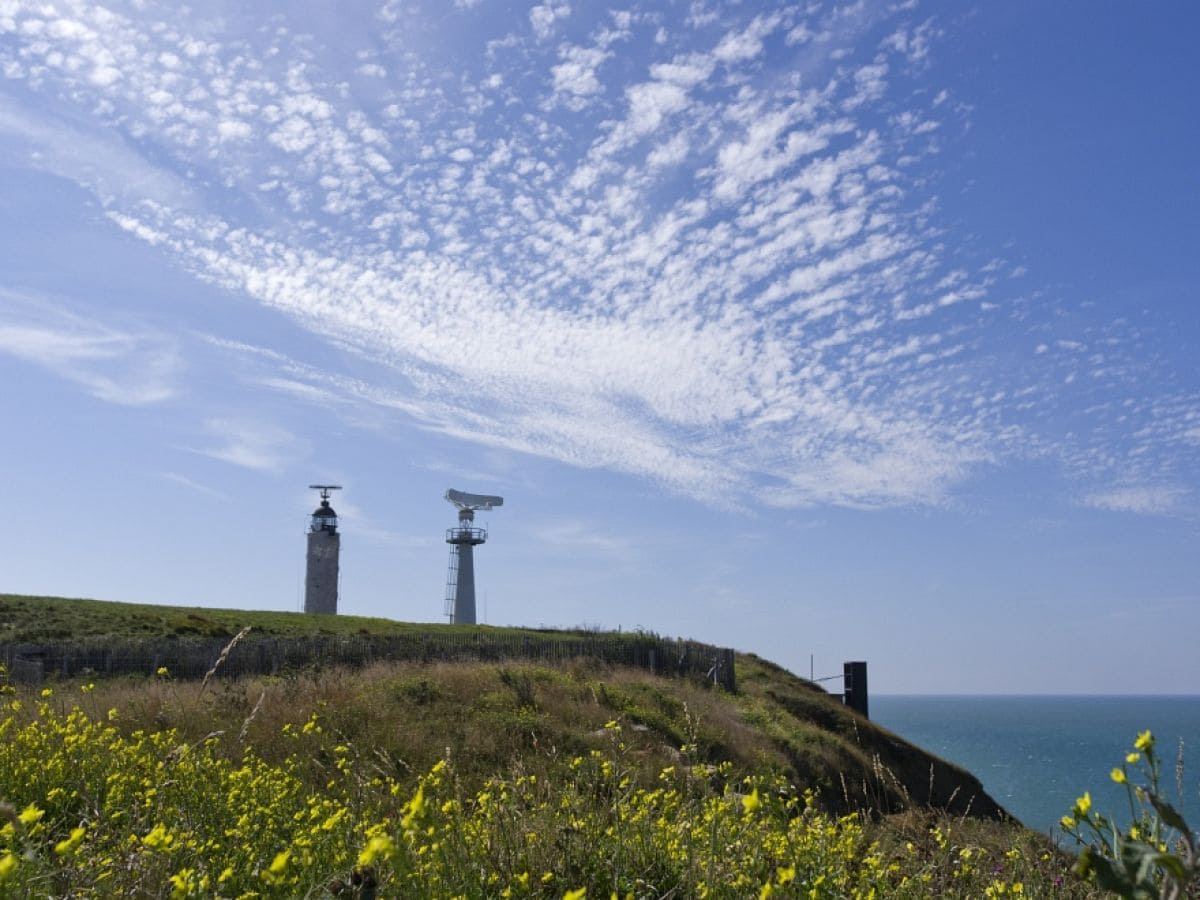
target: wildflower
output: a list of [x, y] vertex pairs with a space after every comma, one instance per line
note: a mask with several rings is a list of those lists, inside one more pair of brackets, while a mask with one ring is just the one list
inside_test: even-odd
[[1145, 752], [1153, 748], [1154, 743], [1154, 739], [1151, 731], [1147, 730], [1140, 733], [1137, 737], [1134, 745], [1137, 750]]
[[1136, 752], [1130, 752], [1126, 757], [1126, 763], [1131, 764], [1137, 763], [1140, 759], [1140, 753]]
[[164, 678], [169, 676], [169, 669], [165, 666], [161, 666], [156, 669], [156, 675]]
[[757, 787], [750, 794], [743, 797], [741, 802], [745, 813], [748, 815], [753, 814], [761, 805], [761, 801]]
[[1077, 820], [1070, 816], [1064, 815], [1060, 820], [1060, 824], [1063, 829], [1068, 831], [1076, 827]]
[[141, 839], [143, 844], [152, 849], [161, 849], [165, 851], [170, 849], [175, 842], [175, 838], [167, 829], [165, 825], [158, 823]]
[[57, 843], [54, 848], [55, 855], [64, 856], [74, 851], [82, 841], [86, 831], [85, 827], [75, 827], [70, 833], [69, 837]]
[[582, 900], [586, 897], [587, 891], [586, 886], [578, 889], [566, 891], [563, 896], [563, 900]]
[[190, 896], [201, 888], [201, 882], [196, 876], [196, 870], [192, 868], [184, 868], [167, 879], [173, 884], [171, 896], [173, 900]]
[[18, 818], [21, 823], [26, 826], [32, 825], [38, 822], [45, 814], [43, 810], [39, 809], [36, 805], [31, 803], [19, 814]]
[[415, 794], [407, 806], [407, 812], [401, 821], [401, 826], [406, 829], [410, 827], [415, 819], [420, 815], [425, 806], [424, 785], [420, 783]]
[[1127, 781], [1127, 777], [1125, 771], [1121, 768], [1113, 768], [1110, 774], [1112, 781], [1118, 784], [1125, 784]]
[[779, 885], [785, 885], [790, 883], [795, 879], [796, 871], [795, 866], [785, 868], [779, 867], [776, 872]]
[[10, 850], [0, 857], [0, 884], [8, 879], [16, 868], [17, 864], [17, 858]]
[[1090, 792], [1085, 792], [1082, 796], [1077, 799], [1074, 809], [1076, 818], [1081, 818], [1085, 816], [1091, 808], [1092, 802], [1090, 796]]
[[385, 834], [378, 834], [371, 837], [359, 855], [357, 861], [358, 867], [364, 867], [373, 863], [377, 857], [382, 855], [386, 858], [390, 858], [394, 851], [394, 844], [391, 838]]
[[276, 854], [272, 862], [263, 876], [264, 880], [271, 882], [280, 880], [284, 871], [287, 867], [290, 859], [291, 853], [291, 849], [286, 849]]

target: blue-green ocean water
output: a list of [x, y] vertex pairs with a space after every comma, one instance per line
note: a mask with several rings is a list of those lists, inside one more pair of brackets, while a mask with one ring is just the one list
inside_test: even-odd
[[1162, 794], [1176, 804], [1176, 763], [1180, 738], [1184, 741], [1183, 811], [1192, 829], [1200, 829], [1200, 697], [1010, 696], [879, 696], [870, 697], [871, 719], [934, 754], [966, 768], [979, 778], [988, 793], [1028, 827], [1051, 832], [1085, 789], [1091, 793], [1096, 809], [1123, 821], [1129, 819], [1126, 791], [1111, 781], [1110, 771], [1121, 763], [1140, 730], [1151, 729], [1163, 764]]

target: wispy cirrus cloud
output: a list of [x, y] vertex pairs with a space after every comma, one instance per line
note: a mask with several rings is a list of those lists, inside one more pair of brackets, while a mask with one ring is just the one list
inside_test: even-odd
[[78, 384], [95, 397], [110, 403], [132, 406], [160, 403], [174, 396], [181, 367], [181, 360], [175, 341], [165, 335], [137, 329], [124, 330], [75, 313], [45, 297], [28, 295], [0, 289], [0, 352], [47, 370], [60, 377]]
[[279, 471], [308, 455], [309, 444], [283, 427], [267, 422], [242, 418], [215, 417], [205, 420], [204, 429], [211, 439], [208, 447], [198, 448], [196, 452], [233, 465], [265, 472]]
[[1168, 515], [1178, 512], [1186, 492], [1177, 487], [1170, 487], [1146, 485], [1128, 485], [1091, 493], [1082, 498], [1085, 505], [1112, 511], [1145, 514]]
[[[668, 15], [587, 10], [556, 0], [531, 7], [526, 25], [464, 2], [454, 10], [454, 42], [413, 9], [383, 8], [384, 31], [370, 46], [330, 48], [297, 19], [232, 13], [217, 24], [151, 3], [123, 9], [14, 4], [0, 16], [0, 62], [11, 81], [58, 105], [164, 174], [184, 170], [195, 205], [158, 191], [115, 195], [84, 167], [60, 167], [103, 197], [113, 224], [171, 254], [199, 276], [230, 288], [391, 369], [392, 384], [364, 386], [279, 372], [265, 386], [318, 402], [346, 392], [412, 416], [422, 427], [575, 464], [637, 473], [706, 500], [865, 506], [940, 503], [977, 468], [1019, 453], [1056, 453], [1093, 473], [1105, 467], [1104, 452], [1129, 441], [1123, 430], [1102, 445], [1037, 429], [1039, 414], [1055, 406], [1046, 386], [1068, 377], [1066, 337], [1046, 335], [1018, 368], [998, 360], [990, 329], [1022, 327], [1022, 306], [995, 290], [1001, 275], [991, 261], [951, 265], [935, 220], [937, 198], [921, 165], [935, 156], [945, 93], [919, 80], [938, 30], [926, 22], [862, 10], [781, 8], [767, 15], [719, 5], [674, 22]], [[226, 445], [224, 456], [254, 466], [288, 441], [261, 436]], [[1129, 385], [1129, 371], [1087, 360], [1093, 383]], [[419, 24], [430, 47], [413, 40]]]

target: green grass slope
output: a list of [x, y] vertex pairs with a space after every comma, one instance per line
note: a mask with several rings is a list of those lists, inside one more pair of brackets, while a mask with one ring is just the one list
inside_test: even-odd
[[[313, 672], [230, 681], [199, 695], [139, 679], [113, 679], [88, 700], [101, 708], [118, 705], [149, 725], [168, 723], [197, 738], [216, 732], [260, 731], [254, 746], [269, 749], [280, 733], [281, 718], [321, 712], [349, 742], [363, 742], [419, 771], [449, 752], [471, 759], [468, 767], [489, 773], [551, 748], [560, 753], [582, 752], [602, 738], [605, 722], [620, 720], [648, 776], [677, 759], [683, 749], [709, 763], [731, 762], [738, 773], [771, 771], [819, 792], [822, 805], [831, 810], [888, 813], [926, 807], [977, 818], [1004, 819], [1006, 815], [971, 774], [931, 755], [848, 710], [815, 685], [751, 654], [737, 655], [738, 693], [718, 691], [700, 682], [578, 659], [565, 665], [454, 663], [382, 665], [359, 671]], [[318, 634], [419, 634], [463, 627], [399, 622], [374, 618], [145, 605], [91, 600], [0, 595], [0, 644], [57, 640], [144, 639], [232, 636], [248, 625], [259, 636], [297, 637]], [[521, 631], [474, 626], [481, 634]]]
[[450, 628], [445, 625], [404, 623], [381, 618], [350, 616], [309, 616], [301, 613], [140, 604], [72, 598], [26, 596], [0, 593], [0, 643], [18, 643], [101, 637], [154, 639], [176, 637], [230, 637], [249, 625], [255, 634], [286, 637], [334, 634], [360, 634], [391, 635]]

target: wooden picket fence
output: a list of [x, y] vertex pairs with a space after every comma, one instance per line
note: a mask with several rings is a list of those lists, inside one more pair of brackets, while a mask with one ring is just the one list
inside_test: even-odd
[[[395, 635], [319, 635], [299, 637], [247, 636], [234, 645], [216, 672], [217, 676], [278, 675], [333, 665], [360, 666], [383, 661], [415, 661], [419, 662], [517, 660], [558, 663], [580, 658], [645, 669], [657, 674], [699, 677], [735, 692], [734, 650], [688, 640], [665, 638], [641, 633], [581, 635], [528, 632], [515, 634], [442, 631]], [[159, 639], [95, 638], [27, 644], [0, 644], [0, 657], [14, 681], [37, 683], [47, 678], [75, 678], [89, 675], [152, 674], [164, 666], [175, 679], [199, 679], [211, 670], [229, 643], [229, 639], [163, 638]]]

